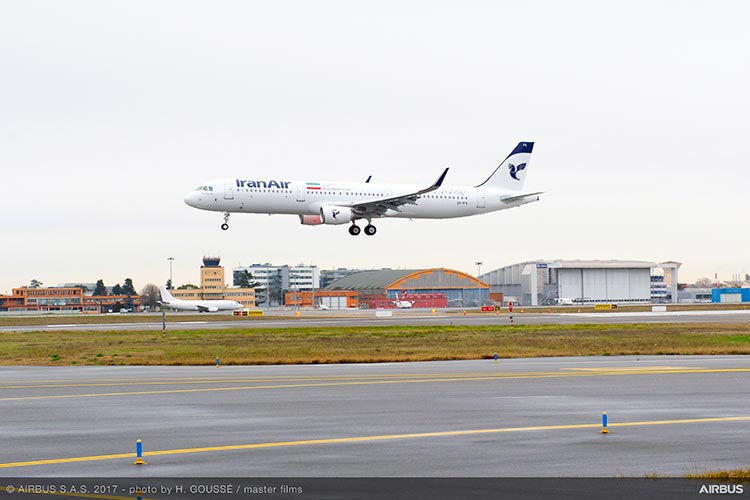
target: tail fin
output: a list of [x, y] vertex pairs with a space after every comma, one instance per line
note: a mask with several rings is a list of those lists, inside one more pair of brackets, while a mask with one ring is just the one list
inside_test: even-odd
[[484, 182], [476, 187], [499, 188], [514, 191], [522, 191], [524, 181], [534, 144], [533, 142], [520, 142], [508, 156]]
[[175, 299], [164, 285], [162, 285], [159, 287], [161, 295], [161, 300], [164, 302], [170, 302], [175, 300]]

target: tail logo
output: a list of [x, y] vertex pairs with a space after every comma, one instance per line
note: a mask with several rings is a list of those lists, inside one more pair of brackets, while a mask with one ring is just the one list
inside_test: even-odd
[[525, 169], [527, 164], [523, 163], [518, 165], [509, 164], [509, 168], [510, 174], [511, 177], [516, 180], [521, 180], [517, 177], [517, 173]]

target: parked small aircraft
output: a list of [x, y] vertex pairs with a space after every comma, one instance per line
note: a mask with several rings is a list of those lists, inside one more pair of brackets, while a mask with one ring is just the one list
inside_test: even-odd
[[165, 286], [161, 286], [160, 289], [162, 300], [158, 302], [163, 306], [177, 310], [185, 311], [214, 312], [226, 310], [231, 310], [242, 309], [243, 306], [238, 302], [230, 300], [183, 300], [173, 297], [169, 291]]
[[397, 293], [396, 298], [396, 300], [392, 302], [396, 307], [397, 308], [411, 308], [415, 302], [416, 301], [401, 300]]

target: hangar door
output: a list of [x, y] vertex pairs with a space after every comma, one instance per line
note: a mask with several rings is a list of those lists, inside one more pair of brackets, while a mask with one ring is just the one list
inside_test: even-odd
[[583, 299], [587, 302], [606, 301], [650, 301], [650, 269], [599, 269], [562, 269], [558, 270], [559, 292], [559, 298]]
[[580, 299], [585, 297], [582, 284], [582, 269], [558, 269], [559, 295], [560, 298]]
[[597, 300], [606, 300], [609, 298], [607, 292], [607, 280], [606, 269], [583, 269], [583, 286], [585, 297]]
[[632, 300], [647, 301], [651, 300], [651, 269], [629, 269], [629, 298]]
[[630, 269], [606, 269], [606, 285], [605, 290], [606, 294], [604, 297], [609, 300], [630, 300], [630, 282], [629, 284], [630, 273]]
[[320, 298], [320, 304], [331, 309], [347, 309], [347, 296], [324, 296]]

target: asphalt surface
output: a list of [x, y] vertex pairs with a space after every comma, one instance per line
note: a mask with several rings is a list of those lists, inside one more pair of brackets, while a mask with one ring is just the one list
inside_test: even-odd
[[[217, 367], [0, 367], [0, 476], [215, 477], [513, 477], [536, 476], [565, 477], [673, 475], [750, 466], [750, 356], [650, 356], [529, 359], [385, 364]], [[133, 466], [136, 439], [142, 439], [147, 465]], [[609, 434], [601, 434], [601, 413], [608, 412]]]
[[[256, 328], [282, 328], [414, 325], [509, 325], [509, 315], [505, 313], [468, 314], [421, 311], [395, 311], [391, 317], [376, 317], [374, 311], [367, 312], [337, 313], [331, 310], [331, 314], [316, 313], [312, 316], [305, 314], [300, 316], [280, 319], [249, 319], [245, 321], [223, 321], [221, 316], [207, 315], [205, 320], [184, 320], [180, 314], [167, 315], [167, 330], [176, 330]], [[514, 312], [513, 318], [516, 325], [569, 324], [616, 324], [641, 323], [750, 323], [750, 310], [719, 310], [713, 311], [634, 312], [588, 313], [528, 313]], [[45, 324], [29, 326], [0, 326], [0, 332], [61, 331], [162, 330], [162, 322], [124, 323], [76, 324], [77, 317], [71, 316], [69, 321], [62, 324]]]

